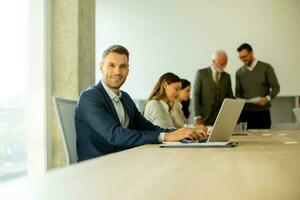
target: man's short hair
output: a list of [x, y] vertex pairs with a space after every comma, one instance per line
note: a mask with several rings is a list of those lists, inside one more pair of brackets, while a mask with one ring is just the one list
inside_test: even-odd
[[219, 50], [215, 51], [212, 55], [212, 60], [214, 60], [219, 56], [222, 54], [225, 54], [227, 56], [226, 52], [223, 50]]
[[108, 54], [112, 52], [115, 53], [123, 55], [126, 55], [128, 60], [129, 60], [129, 51], [124, 47], [120, 45], [112, 45], [103, 52], [102, 59], [104, 59]]
[[253, 50], [251, 46], [251, 45], [248, 44], [248, 43], [244, 43], [238, 47], [237, 50], [239, 52], [240, 52], [245, 49], [249, 52], [252, 52]]

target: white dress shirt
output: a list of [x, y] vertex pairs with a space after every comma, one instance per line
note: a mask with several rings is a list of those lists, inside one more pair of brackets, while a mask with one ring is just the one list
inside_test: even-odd
[[250, 66], [246, 66], [247, 69], [251, 71], [253, 71], [253, 70], [257, 64], [258, 61], [255, 59], [254, 59], [251, 64]]
[[122, 97], [122, 93], [123, 92], [119, 91], [119, 95], [115, 94], [104, 82], [102, 79], [101, 82], [105, 90], [111, 99], [113, 103], [114, 107], [116, 111], [120, 122], [123, 128], [127, 128], [129, 123], [129, 118], [127, 114], [124, 110], [123, 104], [122, 103], [120, 99]]
[[[119, 95], [117, 95], [105, 84], [103, 80], [101, 80], [101, 82], [105, 90], [111, 99], [113, 103], [114, 107], [116, 111], [120, 122], [123, 128], [127, 128], [129, 123], [129, 118], [127, 114], [124, 109], [123, 105], [120, 99], [122, 97], [122, 93], [123, 92], [119, 91]], [[158, 137], [158, 141], [161, 142], [165, 141], [164, 140], [165, 133], [160, 133]]]
[[212, 75], [213, 80], [215, 81], [217, 80], [215, 80], [217, 71], [221, 74], [220, 75], [221, 78], [222, 70], [216, 69], [217, 68], [213, 65], [211, 65]]

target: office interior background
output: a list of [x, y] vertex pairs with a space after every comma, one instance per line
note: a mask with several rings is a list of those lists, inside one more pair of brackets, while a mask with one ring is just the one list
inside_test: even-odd
[[273, 102], [272, 113], [273, 127], [299, 128], [292, 111], [293, 107], [299, 107], [300, 86], [300, 71], [298, 58], [300, 50], [300, 1], [296, 0], [232, 0], [224, 1], [210, 0], [146, 1], [132, 0], [126, 1], [114, 0], [110, 1], [98, 0], [13, 0], [3, 2], [0, 11], [2, 29], [0, 35], [0, 52], [2, 63], [0, 67], [0, 181], [5, 181], [14, 177], [43, 174], [51, 169], [65, 166], [66, 162], [62, 143], [53, 106], [52, 97], [57, 96], [76, 100], [83, 90], [101, 79], [99, 64], [103, 50], [113, 44], [122, 44], [130, 50], [130, 73], [127, 81], [122, 89], [128, 92], [138, 104], [147, 98], [159, 76], [166, 72], [173, 72], [183, 78], [193, 81], [197, 69], [211, 65], [211, 53], [218, 49], [224, 49], [228, 54], [229, 61], [225, 70], [231, 74], [233, 87], [234, 83], [235, 71], [243, 64], [239, 61], [236, 49], [242, 42], [249, 42], [253, 47], [256, 58], [272, 64], [278, 77], [281, 88], [279, 96]]

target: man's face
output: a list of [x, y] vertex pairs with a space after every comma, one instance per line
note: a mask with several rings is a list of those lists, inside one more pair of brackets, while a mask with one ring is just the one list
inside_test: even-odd
[[246, 66], [250, 66], [252, 64], [253, 60], [253, 54], [252, 50], [250, 53], [247, 49], [243, 49], [243, 50], [239, 52], [239, 57], [240, 59]]
[[213, 61], [213, 62], [215, 66], [218, 70], [223, 71], [225, 68], [227, 64], [227, 55], [222, 53], [223, 54], [219, 54]]
[[117, 53], [111, 52], [105, 57], [103, 61], [100, 65], [100, 71], [101, 69], [103, 75], [103, 79], [107, 86], [113, 89], [118, 89], [123, 85], [126, 80], [129, 70], [128, 59], [126, 55], [119, 54]]

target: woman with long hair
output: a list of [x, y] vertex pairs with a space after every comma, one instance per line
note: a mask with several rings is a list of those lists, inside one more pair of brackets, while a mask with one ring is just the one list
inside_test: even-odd
[[177, 126], [176, 127], [173, 121], [171, 115], [171, 111], [174, 104], [174, 101], [178, 98], [179, 92], [181, 88], [181, 82], [180, 78], [176, 75], [169, 72], [164, 74], [160, 77], [153, 90], [145, 106], [143, 113], [144, 117], [150, 121], [154, 124], [164, 128], [181, 128]]
[[172, 109], [171, 114], [173, 121], [174, 125], [177, 127], [183, 127], [187, 122], [187, 118], [188, 118], [190, 114], [189, 110], [190, 96], [191, 88], [191, 84], [188, 80], [184, 79], [181, 79], [181, 84], [182, 86], [180, 91], [179, 92], [177, 100], [174, 101], [174, 104]]

